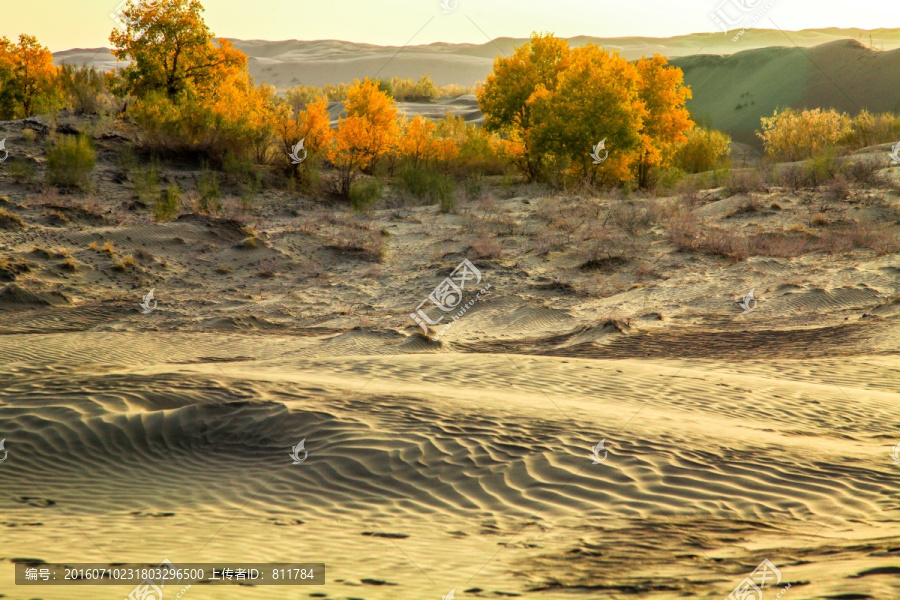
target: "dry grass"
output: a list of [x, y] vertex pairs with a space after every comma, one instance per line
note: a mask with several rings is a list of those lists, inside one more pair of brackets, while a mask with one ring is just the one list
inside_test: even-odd
[[78, 264], [73, 258], [69, 257], [59, 265], [61, 269], [72, 272], [76, 272], [80, 268]]
[[18, 216], [4, 209], [0, 208], [0, 229], [25, 229], [25, 222]]
[[117, 271], [122, 272], [126, 271], [128, 268], [132, 268], [136, 266], [136, 261], [132, 255], [128, 255], [118, 260], [114, 260], [113, 263], [112, 268]]
[[108, 241], [107, 240], [101, 249], [102, 252], [105, 252], [111, 256], [113, 256], [115, 252], [115, 250], [112, 242]]

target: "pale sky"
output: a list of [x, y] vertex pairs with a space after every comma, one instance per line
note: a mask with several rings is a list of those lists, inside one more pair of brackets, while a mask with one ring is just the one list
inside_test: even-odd
[[[584, 35], [599, 37], [643, 36], [662, 37], [719, 30], [709, 16], [723, 0], [444, 0], [455, 9], [444, 14], [438, 0], [205, 0], [205, 20], [217, 36], [245, 39], [286, 40], [335, 39], [384, 45], [424, 44], [435, 42], [485, 43], [488, 37], [526, 37], [533, 31], [550, 31], [561, 37]], [[53, 51], [82, 47], [108, 46], [108, 35], [114, 24], [109, 14], [117, 8], [120, 0], [1, 0], [0, 5], [0, 35], [13, 38], [24, 32], [35, 36]], [[757, 27], [791, 30], [829, 27], [900, 28], [900, 3], [896, 0], [724, 0], [729, 3], [742, 1], [749, 5], [774, 3]]]

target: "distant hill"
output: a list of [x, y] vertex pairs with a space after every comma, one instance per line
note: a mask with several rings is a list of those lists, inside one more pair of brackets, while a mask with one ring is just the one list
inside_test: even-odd
[[[280, 87], [288, 87], [299, 83], [317, 85], [345, 82], [368, 76], [390, 77], [394, 76], [418, 78], [427, 74], [439, 85], [453, 84], [471, 85], [484, 79], [491, 70], [494, 59], [502, 54], [508, 55], [516, 47], [526, 42], [526, 38], [500, 38], [481, 44], [458, 44], [438, 43], [403, 47], [370, 45], [336, 40], [296, 41], [230, 40], [248, 56], [251, 74], [258, 80]], [[630, 60], [659, 53], [670, 58], [704, 54], [728, 55], [747, 50], [777, 46], [793, 47], [795, 43], [802, 47], [812, 47], [839, 40], [856, 39], [868, 43], [870, 38], [877, 48], [887, 50], [900, 48], [900, 29], [859, 30], [831, 28], [784, 33], [778, 30], [750, 30], [736, 42], [722, 33], [703, 33], [667, 38], [634, 37], [616, 38], [575, 37], [568, 40], [574, 46], [592, 43], [616, 50]], [[91, 64], [104, 69], [112, 68], [117, 64], [107, 48], [63, 50], [54, 54], [57, 63]]]
[[[693, 88], [693, 98], [688, 104], [694, 114], [714, 127], [730, 133], [735, 140], [759, 148], [760, 142], [753, 132], [759, 128], [760, 117], [771, 115], [776, 107], [832, 107], [854, 114], [863, 108], [875, 112], [890, 111], [900, 113], [900, 29], [859, 30], [834, 28], [791, 32], [775, 30], [750, 30], [736, 42], [721, 33], [707, 33], [665, 38], [602, 38], [578, 37], [568, 39], [573, 46], [594, 43], [617, 51], [630, 60], [660, 52], [684, 70], [686, 82]], [[429, 74], [438, 85], [454, 84], [471, 85], [484, 79], [497, 56], [508, 54], [527, 39], [501, 38], [482, 44], [455, 44], [439, 43], [399, 48], [332, 40], [308, 41], [232, 40], [236, 47], [248, 55], [251, 73], [257, 81], [264, 81], [283, 89], [300, 83], [317, 85], [346, 82], [365, 77], [419, 77]], [[103, 69], [115, 68], [116, 63], [106, 48], [64, 50], [53, 55], [58, 63], [91, 64]], [[468, 120], [478, 122], [477, 109], [468, 100], [460, 105]], [[422, 112], [411, 106], [410, 112]]]
[[888, 51], [874, 51], [853, 40], [842, 40], [810, 48], [769, 48], [746, 51], [726, 56], [703, 55], [673, 59], [672, 63], [683, 69], [686, 81], [692, 88], [694, 98], [687, 103], [693, 114], [713, 127], [730, 133], [734, 140], [759, 147], [761, 142], [753, 132], [759, 128], [761, 116], [771, 116], [775, 108], [834, 108], [854, 115], [864, 108], [874, 112], [900, 112], [900, 49]]

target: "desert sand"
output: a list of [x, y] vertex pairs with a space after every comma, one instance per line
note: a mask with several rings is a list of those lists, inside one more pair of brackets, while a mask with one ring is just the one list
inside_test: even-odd
[[[898, 403], [900, 280], [899, 256], [860, 248], [737, 261], [676, 248], [659, 225], [639, 226], [629, 239], [639, 253], [590, 259], [577, 234], [623, 198], [613, 195], [577, 197], [537, 187], [488, 182], [483, 198], [462, 202], [455, 214], [396, 200], [368, 216], [283, 191], [264, 190], [250, 212], [228, 196], [222, 216], [184, 213], [173, 222], [155, 223], [147, 206], [139, 206], [116, 159], [123, 141], [99, 134], [95, 192], [61, 195], [0, 175], [0, 207], [9, 215], [0, 228], [0, 436], [9, 455], [0, 466], [0, 592], [6, 600], [122, 599], [129, 587], [16, 587], [10, 565], [24, 558], [55, 562], [122, 562], [305, 561], [326, 563], [327, 584], [320, 587], [192, 587], [185, 597], [200, 599], [325, 598], [335, 599], [455, 598], [723, 599], [766, 558], [779, 567], [790, 598], [890, 599], [900, 592], [900, 510], [896, 497], [900, 464], [892, 464], [890, 449], [900, 441]], [[734, 194], [720, 188], [702, 191], [695, 215], [707, 224], [745, 233], [796, 231], [822, 235], [808, 224], [811, 195], [782, 189]], [[466, 258], [491, 288], [437, 342], [425, 336], [408, 316]], [[825, 215], [831, 223], [868, 216], [896, 226], [900, 200], [891, 189], [859, 189]], [[39, 156], [44, 133], [30, 147], [15, 122], [3, 124], [18, 152]], [[189, 191], [200, 171], [173, 164], [162, 176]], [[290, 448], [305, 438], [308, 460], [292, 465]], [[152, 288], [156, 304], [147, 314], [139, 304]], [[590, 452], [602, 440], [606, 448], [598, 463]], [[738, 303], [753, 288], [755, 305]]]

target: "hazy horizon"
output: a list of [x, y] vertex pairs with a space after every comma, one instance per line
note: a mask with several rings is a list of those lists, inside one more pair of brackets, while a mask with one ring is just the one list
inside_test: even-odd
[[[247, 3], [234, 0], [211, 0], [204, 2], [206, 22], [217, 36], [248, 40], [334, 40], [392, 46], [444, 43], [482, 43], [501, 37], [524, 38], [535, 30], [552, 32], [561, 37], [647, 37], [664, 38], [697, 33], [722, 32], [709, 16], [722, 4], [722, 0], [687, 0], [677, 7], [662, 0], [648, 0], [638, 4], [618, 0], [602, 5], [575, 0], [559, 0], [549, 11], [546, 3], [535, 0], [500, 0], [486, 4], [467, 0], [446, 0], [457, 8], [443, 14], [439, 0], [394, 0], [388, 8], [381, 3], [358, 0], [342, 0], [312, 5], [279, 0], [258, 0], [249, 11]], [[4, 17], [0, 23], [0, 36], [14, 38], [23, 32], [33, 35], [53, 51], [109, 46], [108, 36], [115, 24], [110, 16], [119, 4], [119, 0], [84, 0], [76, 4], [59, 0], [13, 0], [4, 7]], [[812, 10], [808, 3], [760, 0], [752, 14], [759, 14], [755, 28], [793, 30], [832, 28], [887, 29], [900, 27], [900, 11], [891, 11], [888, 2], [861, 2], [851, 8], [836, 0], [822, 0]]]

